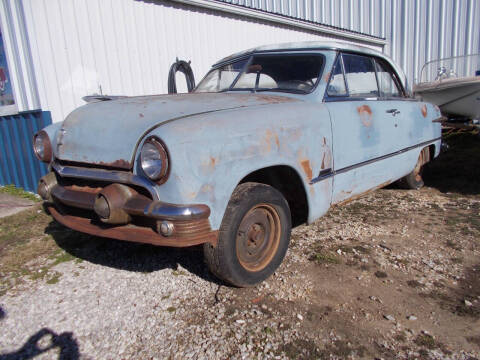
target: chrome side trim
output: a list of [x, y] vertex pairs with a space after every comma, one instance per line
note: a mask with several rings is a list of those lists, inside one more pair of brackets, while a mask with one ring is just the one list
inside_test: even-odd
[[357, 168], [363, 166], [395, 156], [414, 149], [420, 147], [431, 144], [437, 141], [442, 139], [440, 137], [424, 142], [420, 143], [416, 145], [405, 148], [398, 151], [375, 158], [359, 163], [337, 170], [331, 171], [327, 173], [321, 172], [318, 177], [311, 180], [309, 184], [312, 185], [320, 181], [324, 180], [328, 178]]
[[62, 165], [57, 162], [52, 162], [51, 166], [53, 170], [63, 177], [79, 178], [79, 179], [103, 181], [116, 183], [129, 184], [141, 187], [147, 190], [152, 197], [153, 200], [160, 200], [158, 195], [155, 189], [155, 185], [145, 178], [133, 174], [129, 172], [115, 171], [91, 168], [87, 168], [71, 166], [66, 166]]

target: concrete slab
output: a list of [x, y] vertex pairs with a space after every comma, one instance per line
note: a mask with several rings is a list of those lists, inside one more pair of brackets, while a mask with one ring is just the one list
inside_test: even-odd
[[12, 215], [34, 206], [34, 202], [30, 200], [6, 194], [0, 193], [0, 218]]

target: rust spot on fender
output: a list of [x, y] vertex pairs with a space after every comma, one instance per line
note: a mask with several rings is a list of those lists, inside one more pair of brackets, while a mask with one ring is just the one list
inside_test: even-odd
[[311, 181], [312, 177], [312, 171], [310, 163], [311, 162], [307, 159], [301, 161], [301, 165], [309, 181]]
[[271, 151], [272, 143], [273, 139], [278, 149], [280, 146], [280, 144], [278, 135], [274, 132], [270, 130], [266, 130], [264, 139], [264, 143], [262, 145], [262, 149], [264, 153], [267, 153]]
[[371, 126], [372, 122], [372, 111], [369, 105], [363, 105], [356, 108], [359, 115], [363, 125], [367, 127]]
[[421, 109], [422, 114], [424, 118], [426, 118], [428, 114], [428, 110], [426, 104], [424, 104]]
[[210, 157], [209, 167], [210, 166], [212, 168], [214, 168], [216, 164], [216, 160], [217, 162], [216, 158], [212, 157]]

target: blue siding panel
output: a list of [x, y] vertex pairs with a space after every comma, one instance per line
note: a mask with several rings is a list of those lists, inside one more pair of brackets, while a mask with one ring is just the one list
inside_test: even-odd
[[13, 184], [26, 190], [35, 192], [38, 181], [47, 171], [47, 166], [36, 159], [32, 147], [32, 142], [33, 136], [38, 130], [52, 123], [50, 112], [35, 111], [8, 116], [0, 116], [0, 185]]

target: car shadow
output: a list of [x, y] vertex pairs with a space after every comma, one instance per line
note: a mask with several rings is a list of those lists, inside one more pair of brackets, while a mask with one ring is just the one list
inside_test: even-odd
[[478, 132], [458, 132], [443, 136], [443, 141], [447, 149], [444, 151], [433, 161], [425, 165], [422, 177], [423, 177], [426, 186], [435, 188], [444, 193], [457, 193], [465, 195], [476, 195], [480, 194], [480, 165], [480, 137]]
[[0, 360], [23, 360], [32, 359], [55, 348], [59, 348], [58, 359], [61, 360], [74, 360], [79, 359], [79, 349], [77, 341], [74, 338], [72, 332], [66, 332], [58, 334], [47, 328], [43, 328], [30, 337], [21, 348], [13, 352], [0, 354]]
[[211, 274], [203, 260], [203, 251], [201, 246], [178, 248], [164, 247], [97, 237], [77, 232], [67, 228], [55, 221], [51, 221], [45, 229], [45, 233], [51, 235], [59, 247], [75, 257], [92, 263], [128, 271], [148, 273], [164, 269], [177, 270], [179, 266], [207, 281], [222, 285], [226, 285]]

